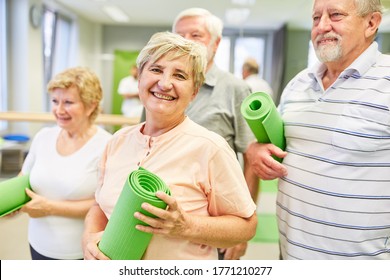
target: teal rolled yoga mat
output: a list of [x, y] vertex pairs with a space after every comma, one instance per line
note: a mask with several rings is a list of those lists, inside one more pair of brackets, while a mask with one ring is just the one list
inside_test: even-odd
[[32, 199], [26, 194], [25, 189], [27, 188], [31, 189], [29, 179], [29, 175], [24, 175], [16, 177], [0, 182], [0, 217], [4, 216], [13, 212], [20, 208], [26, 203]]
[[[244, 99], [241, 105], [241, 113], [247, 122], [259, 143], [271, 143], [277, 146], [283, 150], [285, 150], [286, 143], [285, 142], [283, 121], [270, 95], [263, 92], [255, 92]], [[281, 163], [282, 159], [275, 157], [273, 157]]]
[[99, 245], [100, 250], [108, 257], [114, 260], [137, 260], [141, 259], [152, 237], [152, 234], [139, 231], [134, 227], [138, 224], [145, 224], [132, 216], [136, 212], [140, 212], [148, 216], [153, 217], [153, 215], [141, 208], [141, 204], [145, 202], [165, 210], [167, 206], [165, 202], [156, 197], [155, 192], [161, 191], [170, 195], [170, 191], [167, 185], [156, 175], [142, 168], [130, 173], [125, 184], [106, 227]]

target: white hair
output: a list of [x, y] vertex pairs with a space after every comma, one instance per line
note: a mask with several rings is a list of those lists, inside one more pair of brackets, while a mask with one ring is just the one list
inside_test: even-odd
[[202, 17], [204, 18], [206, 23], [206, 27], [210, 34], [213, 41], [217, 40], [218, 38], [222, 38], [223, 23], [222, 20], [217, 17], [207, 10], [202, 8], [190, 8], [185, 10], [184, 10], [178, 14], [173, 23], [172, 30], [172, 32], [176, 33], [176, 28], [177, 22], [184, 18], [189, 17]]

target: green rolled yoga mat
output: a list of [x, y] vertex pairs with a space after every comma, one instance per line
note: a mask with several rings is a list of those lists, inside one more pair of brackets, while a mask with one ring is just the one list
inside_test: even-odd
[[[255, 92], [244, 99], [241, 105], [241, 113], [247, 122], [259, 143], [271, 143], [277, 146], [283, 150], [285, 150], [285, 142], [283, 122], [270, 95], [263, 92]], [[281, 162], [282, 159], [274, 157], [276, 159]]]
[[32, 199], [26, 194], [25, 189], [27, 188], [31, 189], [29, 179], [29, 175], [24, 175], [16, 177], [0, 182], [0, 217], [4, 216], [13, 212], [20, 208], [26, 203]]
[[141, 204], [145, 202], [162, 209], [166, 208], [167, 204], [155, 196], [156, 191], [162, 191], [170, 195], [170, 191], [167, 185], [156, 175], [142, 168], [130, 173], [125, 184], [106, 227], [101, 240], [98, 246], [103, 253], [110, 258], [116, 260], [137, 260], [141, 259], [152, 237], [152, 234], [139, 231], [134, 227], [138, 224], [145, 224], [132, 216], [136, 212], [140, 212], [148, 216], [153, 217], [153, 215], [141, 208]]

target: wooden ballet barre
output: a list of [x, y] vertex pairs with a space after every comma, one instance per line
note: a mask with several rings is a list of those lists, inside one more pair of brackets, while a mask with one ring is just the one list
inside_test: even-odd
[[[21, 112], [10, 111], [6, 112], [0, 112], [0, 120], [9, 121], [17, 121], [38, 122], [55, 122], [55, 119], [52, 113], [47, 113], [25, 112]], [[121, 115], [107, 114], [99, 114], [94, 123], [106, 125], [133, 125], [139, 123], [139, 118], [129, 118]]]

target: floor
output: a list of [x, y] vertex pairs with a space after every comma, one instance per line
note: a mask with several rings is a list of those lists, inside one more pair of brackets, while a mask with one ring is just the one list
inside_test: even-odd
[[242, 259], [247, 260], [279, 260], [278, 230], [276, 220], [276, 199], [277, 183], [276, 179], [271, 181], [261, 181], [261, 189], [257, 203], [258, 207], [257, 206], [258, 223], [256, 236], [250, 241], [246, 254]]
[[[262, 190], [259, 197], [257, 210], [259, 219], [257, 234], [249, 243], [246, 255], [241, 259], [246, 260], [277, 260], [279, 255], [275, 214], [276, 186], [273, 181], [268, 182], [262, 182]], [[25, 214], [18, 214], [17, 216], [11, 217], [0, 218], [0, 260], [30, 260], [30, 256], [27, 238], [27, 232], [28, 216]], [[0, 179], [5, 180], [14, 174], [8, 174]]]

